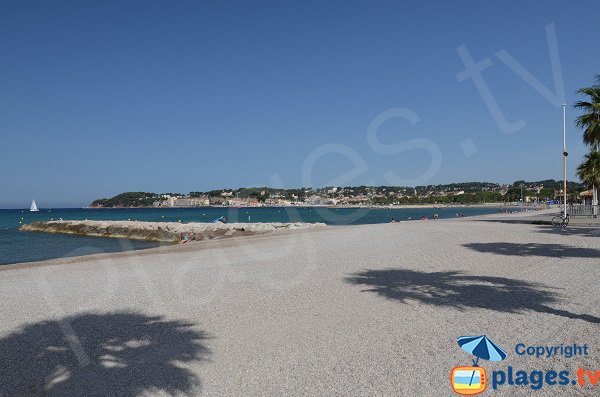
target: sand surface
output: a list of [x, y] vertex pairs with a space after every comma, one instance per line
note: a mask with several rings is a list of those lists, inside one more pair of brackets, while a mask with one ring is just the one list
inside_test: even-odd
[[[487, 335], [510, 354], [504, 362], [482, 362], [488, 372], [499, 369], [571, 370], [573, 376], [579, 366], [600, 371], [600, 230], [580, 228], [563, 231], [544, 226], [484, 221], [480, 218], [327, 228], [194, 243], [135, 252], [56, 260], [37, 264], [3, 266], [0, 272], [0, 396], [29, 395], [72, 396], [96, 395], [125, 396], [207, 395], [214, 396], [452, 396], [448, 377], [453, 366], [470, 365], [472, 357], [460, 349], [455, 340], [462, 335]], [[555, 345], [573, 343], [588, 344], [590, 356], [546, 359], [516, 356], [515, 344]], [[594, 388], [547, 386], [536, 392], [527, 387], [503, 386], [488, 395], [513, 396], [600, 396], [600, 384]]]

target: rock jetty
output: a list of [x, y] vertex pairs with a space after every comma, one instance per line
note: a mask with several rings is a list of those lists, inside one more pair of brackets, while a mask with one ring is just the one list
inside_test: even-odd
[[83, 235], [88, 236], [132, 239], [175, 243], [183, 240], [202, 240], [238, 236], [262, 234], [279, 230], [305, 229], [326, 226], [322, 223], [201, 223], [178, 223], [158, 222], [124, 221], [61, 220], [59, 221], [39, 221], [21, 226], [19, 230], [26, 231]]

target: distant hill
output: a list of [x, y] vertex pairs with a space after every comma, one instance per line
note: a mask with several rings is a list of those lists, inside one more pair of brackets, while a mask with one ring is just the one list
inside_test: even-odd
[[148, 207], [153, 205], [160, 198], [159, 194], [142, 192], [125, 192], [111, 198], [99, 199], [91, 203], [91, 207]]
[[[411, 187], [395, 186], [365, 186], [306, 188], [283, 189], [267, 187], [258, 187], [191, 192], [187, 195], [174, 193], [125, 192], [113, 197], [95, 200], [90, 206], [95, 207], [142, 207], [161, 206], [168, 200], [174, 198], [219, 198], [221, 203], [228, 199], [243, 200], [259, 203], [272, 203], [276, 201], [303, 202], [310, 198], [315, 202], [315, 198], [338, 203], [381, 205], [425, 203], [458, 203], [467, 204], [512, 201], [516, 201], [522, 197], [535, 197], [541, 200], [558, 198], [564, 182], [551, 179], [536, 181], [518, 180], [511, 184], [500, 184], [488, 182], [465, 182]], [[585, 190], [584, 185], [578, 182], [567, 181], [567, 192], [578, 193]]]

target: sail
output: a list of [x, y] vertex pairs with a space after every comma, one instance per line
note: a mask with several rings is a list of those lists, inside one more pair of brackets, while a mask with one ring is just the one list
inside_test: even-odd
[[30, 209], [31, 212], [37, 212], [38, 210], [37, 206], [34, 199], [33, 201], [32, 199], [32, 203]]

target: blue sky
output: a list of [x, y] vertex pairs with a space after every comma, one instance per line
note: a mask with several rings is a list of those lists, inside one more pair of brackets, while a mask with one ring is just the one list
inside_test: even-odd
[[[24, 208], [34, 196], [41, 207], [86, 205], [94, 199], [126, 191], [185, 192], [218, 188], [264, 185], [289, 187], [329, 185], [333, 181], [345, 181], [344, 185], [387, 184], [396, 181], [439, 183], [466, 181], [511, 182], [515, 180], [562, 179], [562, 110], [550, 96], [538, 93], [535, 82], [516, 73], [502, 54], [508, 54], [554, 95], [556, 91], [550, 48], [554, 42], [559, 54], [555, 57], [568, 105], [576, 101], [575, 89], [590, 84], [600, 69], [600, 52], [595, 50], [599, 33], [594, 1], [560, 2], [420, 1], [343, 1], [266, 2], [262, 1], [131, 1], [127, 2], [55, 1], [51, 2], [7, 1], [0, 3], [0, 167], [0, 207]], [[494, 101], [508, 123], [523, 122], [512, 134], [494, 117], [473, 78], [456, 79], [466, 68], [457, 50], [463, 45], [476, 63], [485, 61], [488, 65], [481, 73]], [[575, 178], [574, 169], [586, 150], [572, 121], [576, 113], [568, 107], [569, 178]], [[375, 129], [376, 144], [367, 136], [370, 124], [399, 108], [404, 109]], [[547, 29], [556, 31], [556, 41], [547, 38]], [[412, 125], [406, 113], [417, 117]]]

